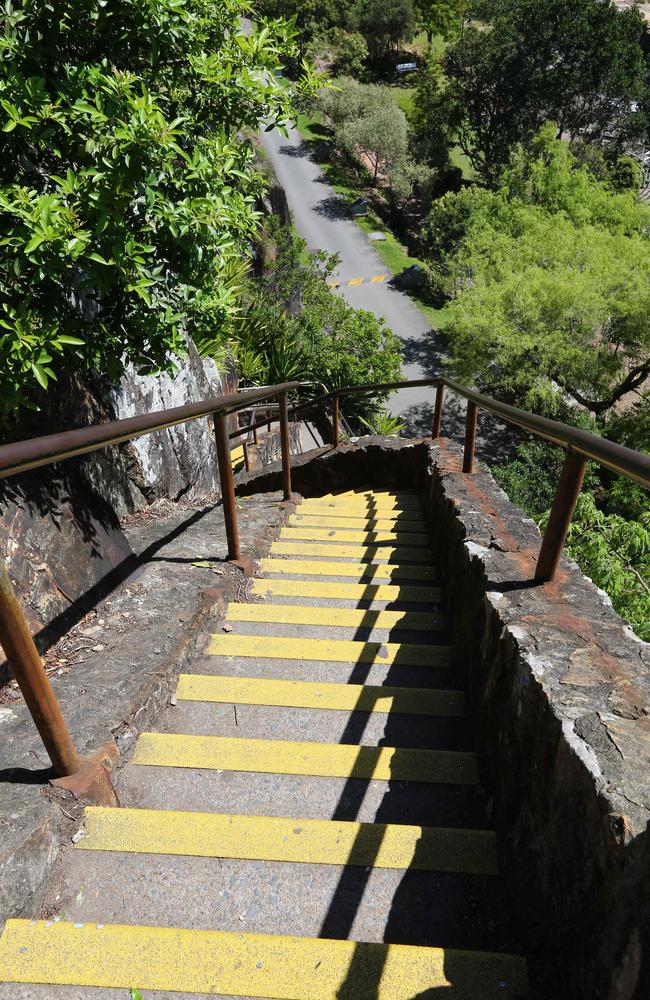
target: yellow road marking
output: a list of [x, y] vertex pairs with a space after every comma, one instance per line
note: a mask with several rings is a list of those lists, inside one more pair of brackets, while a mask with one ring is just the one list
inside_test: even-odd
[[381, 274], [375, 276], [371, 278], [371, 283], [377, 283], [384, 282], [387, 276], [387, 274]]
[[435, 580], [437, 574], [435, 568], [430, 566], [362, 563], [289, 559], [276, 559], [266, 557], [260, 560], [260, 566], [263, 572], [291, 575], [342, 577], [349, 577], [370, 582], [384, 579]]
[[280, 537], [286, 539], [313, 541], [338, 542], [369, 544], [400, 543], [404, 545], [427, 546], [431, 543], [428, 534], [415, 532], [401, 531], [371, 531], [339, 530], [335, 528], [325, 529], [287, 526], [280, 529]]
[[278, 596], [350, 600], [370, 602], [439, 603], [441, 599], [441, 588], [433, 587], [381, 584], [357, 584], [351, 583], [267, 578], [252, 580], [251, 593], [261, 597]]
[[277, 998], [281, 1000], [334, 1000], [344, 992], [358, 1000], [409, 1000], [439, 987], [467, 1000], [517, 1000], [527, 994], [526, 962], [516, 956], [400, 945], [368, 944], [350, 941], [138, 926], [84, 924], [80, 926], [65, 922], [7, 920], [0, 942], [0, 965], [4, 982], [35, 983], [202, 994]]
[[310, 606], [243, 603], [234, 602], [229, 604], [227, 611], [227, 621], [275, 623], [287, 624], [358, 628], [407, 629], [421, 631], [437, 631], [445, 628], [447, 624], [446, 616], [434, 613], [381, 610], [371, 610], [344, 608], [323, 608]]
[[328, 542], [318, 543], [299, 541], [276, 541], [272, 543], [270, 552], [274, 554], [351, 559], [364, 562], [390, 562], [394, 563], [409, 562], [431, 563], [433, 556], [432, 550], [425, 548], [392, 547], [387, 545], [347, 545], [337, 543], [333, 546]]
[[311, 527], [330, 527], [342, 530], [352, 529], [369, 530], [398, 530], [402, 529], [408, 531], [426, 530], [426, 523], [421, 516], [415, 514], [408, 516], [400, 512], [396, 513], [388, 511], [382, 512], [378, 518], [371, 514], [367, 517], [362, 517], [352, 514], [342, 514], [334, 511], [328, 512], [326, 508], [320, 513], [307, 514], [297, 513], [290, 515], [288, 525]]
[[463, 717], [465, 712], [464, 692], [435, 689], [294, 681], [253, 678], [187, 674], [180, 674], [176, 698], [183, 701], [199, 701], [227, 704], [242, 704], [340, 711], [353, 711], [451, 717]]
[[85, 809], [85, 836], [77, 845], [77, 849], [87, 850], [243, 859], [308, 864], [349, 865], [389, 869], [403, 869], [487, 875], [497, 874], [495, 835], [489, 831], [288, 818], [139, 809], [91, 808]]
[[358, 286], [364, 283], [364, 278], [360, 277], [362, 278], [356, 278], [348, 280], [347, 284], [351, 287], [354, 286]]
[[249, 657], [304, 661], [317, 661], [418, 666], [431, 667], [435, 666], [450, 667], [450, 647], [441, 645], [368, 642], [348, 640], [295, 638], [243, 635], [232, 633], [213, 635], [207, 650], [208, 654], [235, 657]]
[[318, 776], [468, 785], [478, 784], [478, 769], [475, 755], [466, 752], [289, 741], [276, 741], [144, 732], [137, 742], [133, 763], [140, 765]]

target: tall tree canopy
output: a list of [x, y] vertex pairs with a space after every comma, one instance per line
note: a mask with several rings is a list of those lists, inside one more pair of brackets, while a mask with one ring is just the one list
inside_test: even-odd
[[241, 130], [285, 120], [292, 112], [290, 89], [274, 72], [294, 47], [290, 30], [280, 22], [243, 31], [240, 17], [249, 9], [243, 0], [63, 0], [55, 5], [8, 0], [0, 17], [0, 129], [3, 136], [0, 178], [2, 264], [0, 271], [0, 415], [29, 404], [61, 367], [94, 368], [114, 378], [128, 359], [151, 370], [165, 366], [182, 347], [184, 334], [211, 334], [231, 315], [237, 298], [237, 281], [257, 219], [253, 201], [261, 185]]
[[637, 402], [641, 412], [649, 409], [650, 349], [650, 207], [638, 203], [634, 191], [615, 192], [578, 165], [569, 147], [554, 138], [555, 127], [546, 126], [527, 151], [520, 150], [495, 191], [476, 188], [445, 196], [433, 207], [426, 236], [433, 258], [453, 290], [449, 336], [454, 366], [462, 377], [535, 408], [549, 410], [568, 403], [587, 411], [602, 427], [620, 404]]
[[462, 147], [478, 171], [491, 180], [508, 161], [510, 151], [516, 143], [529, 139], [545, 121], [555, 121], [558, 134], [573, 139], [581, 135], [595, 141], [619, 147], [631, 136], [643, 131], [647, 124], [643, 109], [646, 92], [645, 67], [640, 43], [646, 26], [637, 7], [620, 11], [611, 0], [478, 0], [477, 11], [484, 23], [465, 26], [458, 40], [447, 53], [446, 66], [453, 106], [453, 120]]

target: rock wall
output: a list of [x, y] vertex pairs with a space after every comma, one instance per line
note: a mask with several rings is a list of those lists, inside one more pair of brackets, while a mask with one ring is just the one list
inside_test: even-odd
[[[72, 625], [92, 604], [137, 567], [137, 562], [119, 524], [122, 518], [157, 499], [206, 496], [219, 488], [217, 461], [211, 422], [204, 418], [78, 459], [0, 481], [0, 543], [13, 581], [34, 632], [42, 648]], [[140, 376], [128, 370], [117, 388], [105, 390], [73, 384], [60, 389], [62, 399], [48, 398], [48, 410], [19, 437], [47, 433], [103, 420], [119, 419], [217, 396], [237, 390], [237, 379], [233, 370], [222, 376], [212, 361], [202, 360], [190, 342], [187, 356], [174, 376]], [[0, 684], [8, 677], [7, 667], [0, 662]]]

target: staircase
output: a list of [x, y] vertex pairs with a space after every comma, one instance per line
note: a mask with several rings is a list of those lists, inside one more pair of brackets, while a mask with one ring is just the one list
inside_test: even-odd
[[0, 976], [2, 1000], [119, 998], [139, 989], [144, 1000], [181, 995], [329, 1000], [419, 1000], [441, 996], [466, 1000], [527, 997], [526, 970], [506, 921], [493, 834], [486, 826], [486, 811], [465, 714], [463, 674], [452, 664], [426, 523], [416, 494], [362, 491], [305, 500], [290, 518], [250, 586], [251, 601], [230, 604], [222, 633], [211, 637], [205, 658], [179, 680], [176, 705], [163, 714], [159, 732], [143, 733], [121, 778], [122, 809], [87, 808], [84, 835], [66, 856], [51, 902], [56, 915], [46, 921], [9, 920], [0, 939]]

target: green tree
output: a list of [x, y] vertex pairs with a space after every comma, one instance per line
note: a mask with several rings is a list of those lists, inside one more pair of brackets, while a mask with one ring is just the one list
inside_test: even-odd
[[335, 86], [321, 93], [319, 105], [324, 116], [334, 130], [334, 140], [336, 147], [368, 169], [372, 178], [372, 183], [376, 184], [380, 175], [385, 178], [390, 188], [400, 193], [409, 193], [413, 178], [417, 173], [416, 165], [409, 163], [409, 132], [406, 116], [398, 105], [393, 91], [389, 88], [373, 84], [363, 84], [348, 77], [336, 81]]
[[349, 120], [336, 130], [335, 137], [337, 144], [351, 155], [361, 159], [363, 163], [369, 167], [374, 186], [380, 174], [385, 175], [390, 185], [392, 176], [405, 165], [408, 149], [408, 130], [406, 117], [394, 100], [389, 98], [388, 92], [385, 99], [379, 98], [368, 112], [362, 116]]
[[[298, 378], [311, 383], [315, 395], [321, 394], [323, 386], [328, 390], [366, 382], [394, 381], [400, 377], [400, 347], [398, 338], [370, 312], [352, 309], [344, 299], [330, 291], [327, 281], [337, 263], [337, 258], [323, 253], [309, 253], [303, 240], [272, 222], [269, 235], [276, 245], [275, 258], [262, 279], [250, 282], [247, 308], [235, 327], [235, 350], [245, 382], [256, 384], [266, 384], [291, 378]], [[368, 413], [374, 402], [353, 399], [347, 406], [350, 415], [358, 417]]]
[[532, 407], [557, 412], [568, 403], [585, 411], [603, 428], [615, 407], [632, 402], [650, 377], [650, 208], [637, 202], [633, 191], [615, 192], [576, 163], [568, 146], [553, 138], [551, 126], [536, 139], [531, 152], [520, 151], [495, 192], [477, 188], [445, 196], [431, 211], [427, 235], [431, 258], [453, 296], [448, 333], [454, 368], [464, 378]]
[[334, 71], [337, 75], [357, 77], [364, 72], [368, 56], [368, 45], [361, 32], [347, 31], [341, 28], [334, 28], [328, 34], [334, 57]]
[[410, 121], [413, 133], [413, 145], [415, 157], [440, 172], [449, 166], [449, 153], [451, 138], [449, 125], [450, 119], [447, 92], [443, 73], [438, 61], [429, 54], [417, 72], [415, 93]]
[[350, 13], [350, 22], [366, 39], [371, 59], [379, 62], [386, 59], [392, 51], [397, 51], [402, 43], [410, 41], [414, 36], [416, 29], [416, 18], [413, 0], [357, 0]]
[[491, 182], [506, 163], [513, 145], [529, 139], [545, 121], [552, 120], [557, 124], [557, 133], [573, 140], [580, 136], [605, 145], [622, 146], [630, 137], [643, 131], [648, 123], [642, 110], [633, 110], [647, 98], [646, 76], [641, 41], [646, 26], [638, 9], [619, 10], [611, 0], [489, 0], [477, 5], [489, 28], [465, 26], [458, 41], [449, 49], [445, 64], [452, 100], [452, 121], [461, 146], [476, 170]]
[[457, 37], [460, 32], [467, 3], [466, 0], [414, 0], [419, 24], [426, 31], [427, 39], [430, 46], [434, 36], [439, 36], [448, 41]]
[[239, 25], [246, 6], [239, 0], [120, 0], [34, 4], [25, 0], [8, 0], [0, 17], [0, 127], [4, 135], [0, 179], [3, 260], [0, 269], [0, 413], [6, 415], [21, 405], [32, 405], [60, 368], [93, 369], [116, 379], [128, 360], [151, 372], [169, 366], [182, 349], [185, 334], [213, 337], [236, 308], [240, 278], [257, 220], [254, 202], [261, 186], [243, 130], [287, 120], [293, 109], [291, 89], [273, 73], [293, 50], [292, 33], [281, 23], [255, 27], [246, 35]]

